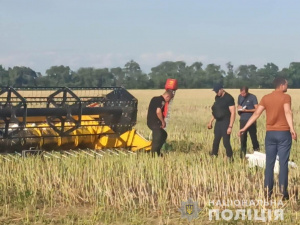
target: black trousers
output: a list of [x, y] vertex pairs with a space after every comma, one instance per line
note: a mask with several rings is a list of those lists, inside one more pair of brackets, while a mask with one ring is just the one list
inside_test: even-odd
[[151, 129], [152, 131], [152, 145], [151, 150], [152, 156], [156, 156], [155, 155], [156, 152], [158, 156], [161, 156], [161, 149], [167, 138], [167, 133], [164, 129], [160, 128], [155, 128], [157, 129]]
[[[242, 159], [245, 156], [247, 147], [247, 134], [249, 133], [250, 135], [254, 151], [255, 150], [259, 150], [259, 144], [257, 138], [257, 129], [256, 122], [255, 122], [240, 136], [241, 146], [241, 150], [240, 155]], [[240, 128], [242, 128], [246, 125], [247, 121], [248, 120], [240, 120]]]
[[223, 138], [223, 144], [226, 150], [226, 153], [227, 157], [232, 157], [233, 153], [232, 148], [230, 142], [230, 135], [227, 134], [227, 131], [230, 121], [229, 119], [224, 119], [226, 120], [216, 121], [214, 129], [214, 137], [212, 151], [212, 155], [218, 155], [219, 146], [221, 138]]

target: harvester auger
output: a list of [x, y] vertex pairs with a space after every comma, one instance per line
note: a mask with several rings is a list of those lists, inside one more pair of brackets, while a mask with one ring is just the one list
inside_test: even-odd
[[85, 149], [124, 148], [133, 151], [141, 149], [150, 150], [151, 146], [151, 142], [139, 135], [133, 127], [136, 123], [137, 117], [137, 105], [139, 101], [123, 88], [119, 87], [95, 88], [70, 88], [66, 87], [56, 88], [47, 88], [37, 87], [19, 88], [7, 87], [1, 89], [0, 96], [0, 153], [20, 152], [32, 148], [46, 150], [54, 150]]

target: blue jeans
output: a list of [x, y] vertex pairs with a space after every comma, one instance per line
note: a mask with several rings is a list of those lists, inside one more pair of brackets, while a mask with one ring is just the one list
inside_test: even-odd
[[284, 195], [282, 196], [288, 197], [288, 193], [287, 189], [288, 185], [288, 164], [290, 153], [292, 143], [292, 139], [290, 131], [267, 131], [265, 139], [266, 157], [265, 179], [264, 183], [264, 187], [269, 189], [269, 195], [271, 195], [273, 191], [274, 177], [274, 167], [277, 155], [279, 156], [279, 163], [280, 167], [279, 176], [279, 182], [280, 192]]

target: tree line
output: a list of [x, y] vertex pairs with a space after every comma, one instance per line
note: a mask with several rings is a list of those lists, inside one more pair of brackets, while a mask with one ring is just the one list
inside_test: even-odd
[[163, 89], [167, 78], [177, 79], [179, 88], [212, 88], [213, 84], [217, 83], [221, 83], [227, 88], [239, 88], [242, 86], [247, 86], [251, 88], [272, 88], [272, 82], [275, 77], [280, 76], [284, 77], [288, 80], [290, 88], [300, 88], [300, 62], [294, 62], [290, 63], [289, 67], [281, 69], [273, 63], [268, 63], [261, 68], [259, 68], [254, 65], [241, 65], [235, 68], [230, 61], [226, 65], [226, 70], [221, 69], [221, 65], [209, 64], [204, 67], [201, 62], [195, 62], [188, 66], [184, 61], [166, 61], [153, 68], [148, 74], [143, 72], [139, 64], [133, 60], [125, 64], [123, 68], [119, 67], [113, 68], [92, 68], [94, 67], [81, 68], [76, 71], [71, 70], [70, 66], [53, 66], [46, 70], [46, 74], [42, 75], [41, 73], [35, 71], [28, 67], [21, 67], [17, 66], [6, 69], [0, 64], [0, 86], [26, 87], [30, 86], [43, 87], [99, 87], [122, 86], [128, 89]]

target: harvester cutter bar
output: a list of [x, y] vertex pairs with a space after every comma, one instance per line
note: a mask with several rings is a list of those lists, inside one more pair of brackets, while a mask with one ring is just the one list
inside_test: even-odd
[[79, 150], [75, 151], [71, 150], [57, 151], [52, 151], [52, 152], [40, 150], [33, 150], [29, 149], [31, 150], [23, 150], [21, 155], [19, 152], [14, 153], [10, 153], [0, 154], [0, 159], [2, 159], [6, 161], [18, 161], [24, 158], [38, 156], [45, 158], [51, 159], [52, 158], [60, 159], [76, 157], [81, 156], [96, 158], [97, 157], [102, 158], [106, 156], [122, 155], [126, 156], [127, 155], [136, 154], [135, 152], [115, 149], [108, 149], [97, 151], [91, 149], [83, 150]]

